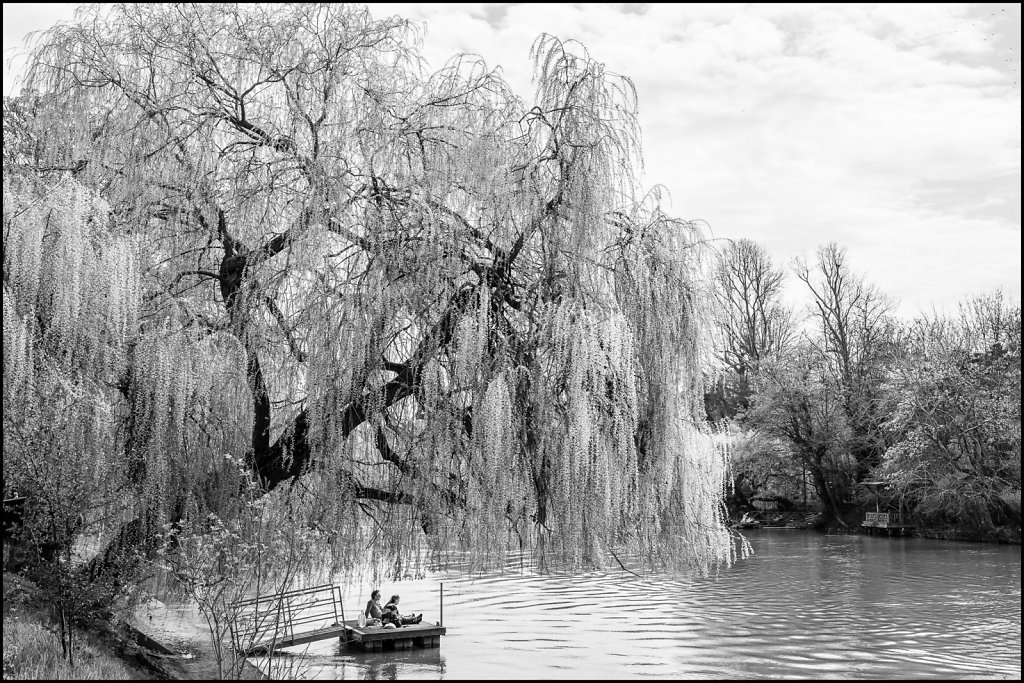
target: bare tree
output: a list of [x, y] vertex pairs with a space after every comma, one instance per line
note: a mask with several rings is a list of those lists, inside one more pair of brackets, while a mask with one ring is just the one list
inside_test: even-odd
[[781, 300], [784, 277], [783, 269], [774, 267], [769, 255], [763, 246], [748, 239], [740, 239], [729, 244], [719, 257], [716, 273], [716, 291], [721, 314], [718, 322], [720, 334], [720, 352], [723, 362], [737, 374], [744, 375], [757, 367], [761, 360], [778, 355], [793, 339], [793, 316]]
[[830, 359], [837, 380], [849, 390], [865, 378], [882, 351], [892, 306], [888, 298], [849, 267], [846, 249], [833, 242], [819, 248], [815, 267], [811, 268], [804, 260], [798, 259], [794, 261], [794, 270], [798, 278], [806, 284], [813, 297], [812, 302], [813, 315], [819, 326], [820, 334], [817, 338], [822, 352]]
[[999, 355], [1004, 353], [1019, 354], [1020, 350], [1021, 309], [1019, 304], [1009, 299], [1002, 290], [998, 290], [969, 297], [959, 305], [959, 326], [962, 331], [965, 347], [970, 348], [974, 353]]
[[880, 386], [884, 376], [884, 361], [888, 352], [893, 329], [891, 317], [892, 304], [888, 298], [850, 269], [846, 250], [833, 242], [819, 248], [815, 265], [811, 268], [805, 260], [795, 259], [794, 270], [798, 278], [806, 284], [812, 295], [812, 316], [817, 324], [817, 332], [809, 337], [813, 346], [827, 361], [849, 421], [852, 433], [850, 448], [856, 461], [859, 481], [877, 464], [885, 448], [882, 430]]

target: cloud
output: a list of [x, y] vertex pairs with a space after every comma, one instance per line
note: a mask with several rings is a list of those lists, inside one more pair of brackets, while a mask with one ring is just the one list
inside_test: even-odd
[[[832, 240], [848, 245], [853, 266], [903, 304], [900, 310], [909, 315], [932, 304], [947, 307], [963, 296], [999, 286], [1020, 298], [1020, 5], [888, 4], [638, 5], [590, 4], [375, 4], [369, 8], [376, 17], [396, 14], [427, 24], [422, 51], [435, 69], [456, 52], [479, 53], [526, 100], [532, 99], [530, 47], [540, 32], [579, 40], [610, 71], [631, 77], [637, 88], [646, 159], [644, 184], [664, 183], [673, 197], [673, 214], [707, 221], [717, 237], [748, 237], [764, 244], [780, 264]], [[10, 12], [5, 4], [5, 50]]]
[[25, 3], [21, 4], [3, 3], [3, 47], [4, 65], [3, 88], [5, 96], [16, 92], [16, 78], [20, 76], [25, 67], [26, 57], [25, 39], [28, 33], [47, 29], [56, 23], [72, 19], [76, 5], [63, 3]]

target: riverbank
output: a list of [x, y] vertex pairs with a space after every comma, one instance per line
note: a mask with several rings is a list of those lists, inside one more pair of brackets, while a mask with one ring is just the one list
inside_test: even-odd
[[[220, 678], [220, 670], [208, 627], [196, 606], [182, 603], [172, 605], [156, 599], [152, 599], [137, 608], [128, 620], [130, 626], [173, 654], [173, 677], [177, 680], [215, 680]], [[243, 660], [240, 678], [247, 680], [260, 680], [265, 676], [256, 668]]]
[[[154, 599], [136, 609], [127, 620], [119, 623], [94, 623], [76, 629], [74, 645], [74, 666], [69, 665], [63, 653], [59, 636], [51, 626], [41, 597], [33, 584], [19, 575], [4, 572], [3, 578], [3, 679], [8, 680], [213, 680], [219, 679], [219, 669], [209, 632], [196, 609], [185, 606], [171, 607]], [[241, 678], [251, 680], [264, 679], [261, 671], [244, 662]]]
[[74, 665], [69, 664], [63, 653], [60, 637], [50, 625], [43, 610], [34, 598], [36, 594], [35, 588], [31, 583], [16, 575], [3, 573], [3, 680], [148, 680], [159, 678], [151, 669], [135, 660], [136, 652], [124, 652], [105, 633], [80, 628], [75, 634], [73, 640]]
[[120, 656], [105, 646], [94, 642], [89, 634], [76, 635], [74, 639], [74, 665], [69, 664], [63, 655], [59, 638], [33, 613], [4, 616], [3, 631], [3, 679], [8, 680], [144, 680], [153, 678], [143, 668], [131, 666]]
[[1022, 545], [1021, 528], [998, 527], [983, 532], [970, 531], [954, 528], [933, 528], [921, 529], [916, 534], [922, 537], [939, 540], [943, 540]]
[[[1020, 529], [1013, 529], [1006, 527], [999, 527], [983, 532], [952, 528], [922, 528], [906, 529], [899, 535], [916, 537], [937, 540], [942, 540], [959, 542], [1022, 545]], [[841, 533], [852, 533], [861, 534], [868, 533], [867, 529], [858, 523], [844, 527], [833, 522], [815, 528], [832, 534]]]
[[[754, 510], [745, 512], [745, 516], [736, 510], [731, 515], [730, 524], [737, 528], [744, 528], [745, 521], [753, 522], [752, 526], [763, 528], [780, 527], [803, 529], [813, 529], [830, 533], [866, 533], [866, 529], [860, 525], [865, 517], [865, 510], [852, 510], [844, 514], [842, 524], [833, 518], [826, 518], [822, 513], [796, 510], [783, 512]], [[1021, 528], [1002, 526], [983, 530], [954, 527], [918, 527], [904, 530], [903, 535], [940, 540], [1018, 545], [1022, 544]]]

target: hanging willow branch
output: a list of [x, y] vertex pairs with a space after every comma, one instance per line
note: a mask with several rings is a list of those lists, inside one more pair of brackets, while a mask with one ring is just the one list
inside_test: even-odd
[[[270, 9], [257, 5], [93, 5], [41, 37], [29, 70], [34, 112], [18, 119], [20, 140], [4, 163], [20, 180], [5, 186], [4, 288], [5, 391], [27, 391], [39, 352], [61, 358], [59, 372], [103, 377], [123, 418], [122, 455], [138, 486], [137, 508], [158, 521], [207, 509], [223, 514], [236, 503], [223, 455], [245, 463], [263, 488], [317, 528], [333, 525], [330, 566], [353, 566], [368, 545], [395, 567], [442, 559], [463, 548], [482, 565], [501, 563], [509, 551], [527, 548], [573, 568], [602, 563], [612, 548], [636, 552], [647, 565], [711, 569], [734, 556], [721, 516], [726, 458], [702, 424], [700, 405], [706, 272], [700, 230], [663, 214], [656, 195], [639, 195], [640, 136], [634, 88], [575, 45], [544, 34], [534, 45], [536, 100], [526, 106], [484, 62], [463, 55], [432, 74], [424, 72], [409, 24], [397, 18], [375, 21], [360, 7], [299, 4]], [[54, 168], [76, 167], [65, 196], [44, 201]], [[7, 213], [8, 195], [23, 208]]]

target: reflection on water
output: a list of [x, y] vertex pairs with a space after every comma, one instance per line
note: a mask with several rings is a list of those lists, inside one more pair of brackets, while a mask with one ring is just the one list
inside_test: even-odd
[[366, 680], [398, 680], [414, 678], [445, 678], [446, 668], [444, 657], [438, 649], [387, 651], [380, 653], [364, 653], [356, 648], [348, 652], [344, 646], [336, 645], [332, 648], [326, 648], [328, 654], [318, 655], [310, 649], [303, 672], [322, 679], [327, 678]]
[[[448, 631], [438, 650], [363, 653], [332, 640], [311, 644], [301, 656], [308, 676], [324, 679], [620, 678], [624, 677], [711, 678], [1020, 678], [1021, 547], [858, 536], [827, 536], [806, 531], [756, 530], [746, 533], [756, 554], [713, 577], [689, 581], [655, 577], [640, 578], [619, 570], [575, 575], [540, 575], [517, 567], [504, 574], [469, 579], [451, 574], [381, 587], [383, 593], [401, 592], [404, 611], [424, 612], [426, 622], [439, 619], [439, 583], [444, 582], [444, 621]], [[350, 610], [364, 604], [371, 587], [363, 585], [344, 595]]]

